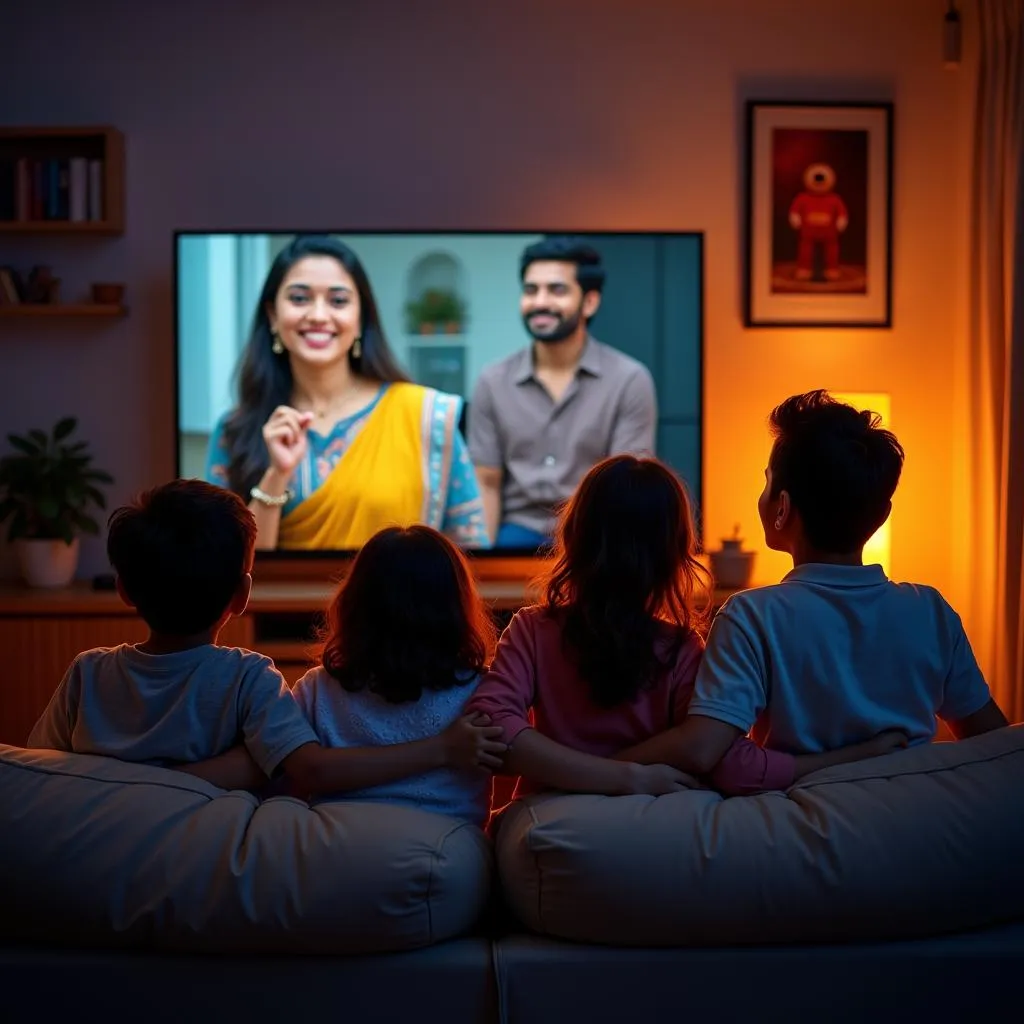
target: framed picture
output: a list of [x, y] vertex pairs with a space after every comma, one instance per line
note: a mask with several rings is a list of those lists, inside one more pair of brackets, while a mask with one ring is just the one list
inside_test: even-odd
[[893, 111], [892, 103], [805, 103], [750, 101], [747, 105], [747, 218], [745, 324], [752, 327], [837, 327], [886, 328], [891, 326], [892, 137]]

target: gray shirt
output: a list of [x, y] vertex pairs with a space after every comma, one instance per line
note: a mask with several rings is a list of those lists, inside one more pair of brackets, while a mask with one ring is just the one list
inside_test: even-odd
[[269, 776], [290, 752], [317, 738], [273, 662], [265, 656], [242, 649], [205, 645], [165, 655], [147, 654], [130, 645], [90, 650], [77, 655], [28, 739], [28, 746], [116, 757], [121, 760], [161, 765], [197, 762], [220, 754], [243, 741], [257, 765]]
[[486, 367], [479, 376], [468, 413], [468, 444], [475, 465], [503, 468], [501, 520], [549, 534], [553, 528], [556, 506], [570, 497], [586, 472], [599, 460], [618, 453], [653, 455], [656, 421], [656, 401], [652, 376], [643, 363], [589, 337], [572, 382], [557, 404], [535, 375], [531, 347]]

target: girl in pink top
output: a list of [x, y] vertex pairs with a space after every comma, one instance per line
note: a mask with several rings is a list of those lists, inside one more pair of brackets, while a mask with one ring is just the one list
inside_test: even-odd
[[[516, 795], [546, 789], [613, 795], [640, 793], [658, 795], [698, 785], [692, 778], [667, 765], [643, 765], [615, 758], [619, 753], [685, 719], [703, 646], [704, 608], [708, 607], [708, 575], [695, 556], [695, 533], [689, 500], [679, 479], [659, 460], [620, 454], [593, 466], [564, 510], [556, 532], [555, 559], [541, 604], [519, 610], [501, 637], [492, 664], [465, 711], [487, 713], [510, 746], [505, 772], [522, 776]], [[828, 754], [798, 757], [765, 750], [746, 738], [737, 739], [709, 781], [725, 794], [738, 794], [787, 788], [796, 778], [828, 765], [867, 756], [866, 744]]]

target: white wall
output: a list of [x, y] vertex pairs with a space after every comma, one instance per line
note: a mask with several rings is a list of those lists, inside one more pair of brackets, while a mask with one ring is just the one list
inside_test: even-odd
[[[2, 238], [4, 262], [52, 262], [72, 293], [94, 280], [126, 280], [132, 313], [122, 324], [4, 322], [0, 327], [4, 367], [0, 391], [0, 431], [23, 429], [76, 412], [101, 461], [117, 475], [114, 501], [173, 473], [171, 235], [174, 228], [287, 230], [329, 222], [354, 228], [531, 228], [541, 223], [581, 229], [686, 229], [706, 231], [705, 514], [709, 538], [729, 533], [735, 520], [755, 539], [754, 505], [767, 446], [764, 423], [769, 407], [789, 393], [815, 386], [891, 393], [893, 424], [910, 453], [893, 523], [894, 572], [946, 588], [952, 584], [956, 539], [948, 474], [957, 434], [966, 430], [953, 384], [963, 292], [957, 268], [969, 80], [941, 69], [942, 0], [648, 0], [644, 2], [543, 0], [487, 4], [473, 0], [277, 3], [187, 0], [145, 6], [123, 0], [7, 5], [0, 37], [0, 121], [7, 123], [112, 123], [125, 131], [127, 143], [127, 233], [117, 240]], [[745, 331], [741, 322], [742, 101], [747, 97], [895, 100], [895, 325], [891, 331]], [[101, 544], [90, 541], [84, 550], [83, 572], [104, 568]], [[757, 577], [778, 578], [785, 562], [762, 551]]]

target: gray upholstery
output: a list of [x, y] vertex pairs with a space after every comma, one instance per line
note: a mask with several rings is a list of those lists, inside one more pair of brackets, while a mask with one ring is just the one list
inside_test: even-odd
[[503, 1024], [620, 1024], [627, 1021], [732, 1024], [813, 1021], [822, 1024], [947, 1024], [988, 1024], [1021, 1019], [1020, 977], [1024, 967], [1024, 926], [1024, 922], [983, 932], [917, 941], [870, 944], [678, 949], [629, 949], [589, 946], [536, 937], [511, 936], [496, 945], [495, 962]]
[[502, 889], [514, 913], [531, 931], [558, 939], [623, 946], [662, 947], [914, 939], [1024, 919], [1024, 728], [1021, 724], [955, 743], [930, 744], [812, 774], [788, 791], [725, 799], [711, 791], [686, 791], [656, 798], [645, 796], [542, 795], [511, 805], [495, 840]]
[[479, 938], [456, 940], [413, 952], [350, 957], [181, 955], [14, 947], [0, 948], [0, 1021], [143, 1021], [147, 1024], [332, 1021], [354, 1024], [397, 1022], [404, 1024], [616, 1024], [672, 1021], [681, 1024], [797, 1024], [804, 1021], [820, 1024], [993, 1024], [1020, 1019], [1020, 978], [1024, 969], [1024, 922], [996, 929], [912, 942], [701, 949], [629, 949], [583, 945], [514, 933], [492, 942]]
[[0, 1021], [118, 1022], [148, 1024], [200, 1024], [206, 1022], [251, 1024], [256, 1021], [358, 1024], [369, 1022], [488, 1024], [496, 1020], [496, 999], [490, 944], [482, 939], [462, 939], [411, 952], [349, 957], [305, 956], [227, 956], [143, 953], [13, 947], [0, 949]]

